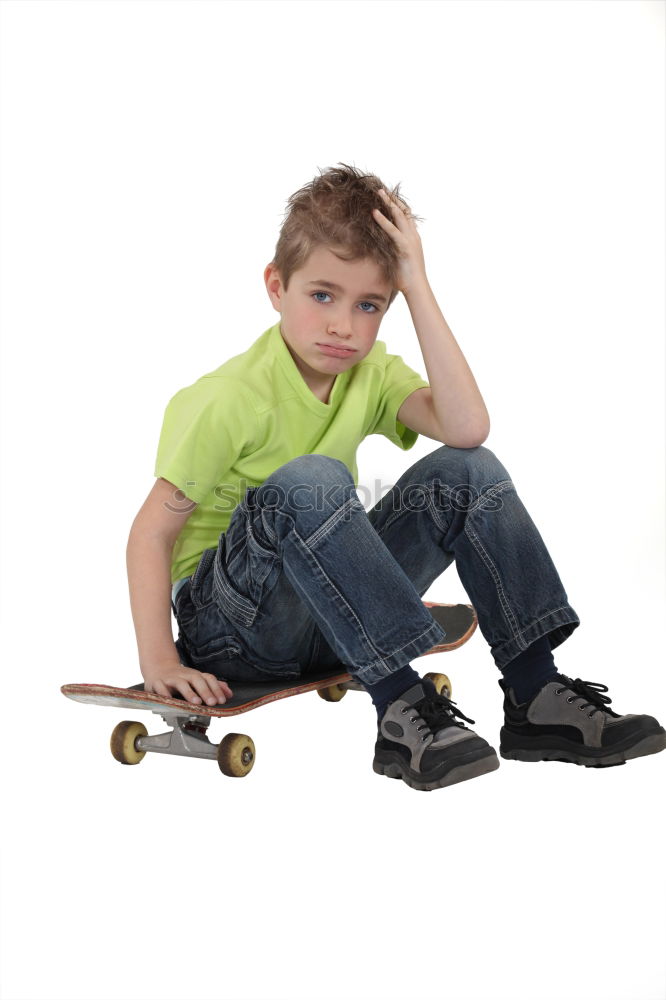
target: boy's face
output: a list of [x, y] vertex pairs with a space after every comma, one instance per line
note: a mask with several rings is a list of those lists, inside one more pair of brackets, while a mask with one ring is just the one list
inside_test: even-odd
[[[279, 272], [269, 264], [263, 272], [267, 290], [273, 306], [281, 314], [280, 329], [289, 350], [306, 383], [315, 391], [330, 388], [337, 374], [346, 370], [364, 358], [374, 345], [381, 321], [386, 311], [391, 288], [382, 277], [379, 266], [369, 259], [343, 261], [327, 248], [321, 247], [312, 252], [304, 267], [291, 275], [288, 291], [284, 290]], [[341, 354], [324, 350], [329, 345], [336, 348], [353, 348]], [[337, 285], [337, 289], [327, 287], [326, 283]]]

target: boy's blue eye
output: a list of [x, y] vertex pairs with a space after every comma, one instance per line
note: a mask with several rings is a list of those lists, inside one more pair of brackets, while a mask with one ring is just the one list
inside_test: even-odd
[[[312, 298], [319, 295], [324, 295], [330, 298], [329, 293], [322, 291], [318, 291], [312, 294]], [[362, 305], [367, 305], [371, 306], [372, 310], [377, 311], [377, 307], [373, 303], [367, 302], [362, 303]], [[368, 312], [368, 310], [363, 310], [361, 311]], [[319, 304], [327, 304], [323, 302]], [[319, 302], [320, 300], [315, 299]]]

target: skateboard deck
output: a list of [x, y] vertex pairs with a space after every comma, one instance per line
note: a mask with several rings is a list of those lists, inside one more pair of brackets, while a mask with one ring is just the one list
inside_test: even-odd
[[434, 646], [423, 655], [429, 655], [440, 652], [450, 651], [459, 647], [467, 641], [477, 628], [478, 622], [475, 610], [471, 604], [446, 604], [427, 601], [422, 601], [433, 617], [446, 633], [445, 641]]
[[[148, 751], [216, 759], [223, 774], [235, 777], [245, 776], [253, 766], [256, 753], [251, 737], [236, 733], [229, 734], [217, 745], [209, 742], [206, 732], [212, 718], [238, 715], [275, 701], [316, 690], [325, 701], [337, 702], [350, 690], [366, 690], [339, 664], [326, 670], [303, 672], [302, 677], [263, 682], [230, 682], [233, 697], [220, 705], [193, 704], [177, 694], [170, 697], [145, 692], [143, 682], [126, 688], [86, 683], [61, 685], [61, 692], [70, 699], [84, 703], [147, 710], [160, 715], [173, 730], [151, 737], [141, 722], [121, 722], [114, 729], [111, 738], [111, 751], [115, 759], [124, 764], [138, 764]], [[446, 641], [433, 647], [425, 655], [457, 648], [470, 638], [478, 625], [473, 606], [462, 604], [452, 605], [424, 602], [446, 633]], [[438, 691], [451, 697], [451, 685], [447, 675], [429, 672], [425, 676], [433, 681]]]

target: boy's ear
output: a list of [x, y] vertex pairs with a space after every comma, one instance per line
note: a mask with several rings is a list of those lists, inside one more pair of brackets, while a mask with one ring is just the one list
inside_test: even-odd
[[269, 263], [264, 270], [264, 279], [270, 300], [275, 309], [279, 312], [281, 311], [281, 302], [282, 284], [280, 275], [273, 265]]

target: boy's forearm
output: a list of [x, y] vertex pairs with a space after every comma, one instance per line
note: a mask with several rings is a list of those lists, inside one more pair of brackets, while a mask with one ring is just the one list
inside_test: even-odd
[[441, 311], [429, 283], [424, 280], [416, 288], [405, 295], [423, 355], [432, 394], [433, 404], [440, 428], [445, 439], [477, 442], [488, 437], [490, 425], [489, 414], [470, 368]]
[[132, 530], [128, 542], [126, 555], [131, 609], [136, 635], [141, 669], [180, 662], [180, 657], [173, 638], [171, 623], [171, 557], [173, 546], [168, 540]]

